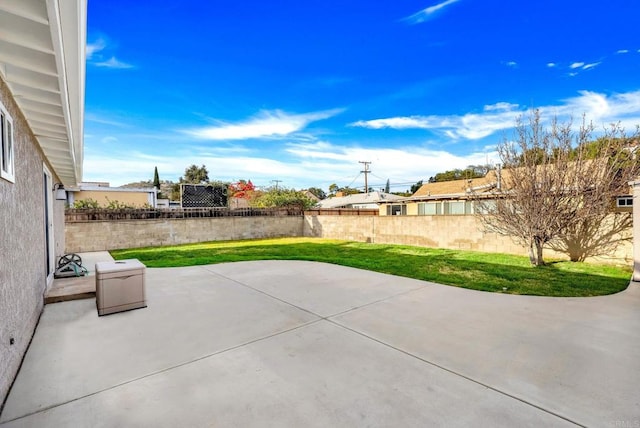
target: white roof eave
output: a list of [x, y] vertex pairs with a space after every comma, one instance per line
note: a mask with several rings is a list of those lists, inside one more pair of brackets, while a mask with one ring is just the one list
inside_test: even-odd
[[85, 74], [86, 19], [87, 0], [1, 0], [0, 5], [0, 25], [3, 29], [0, 33], [0, 72], [55, 173], [65, 186], [73, 186], [82, 179]]

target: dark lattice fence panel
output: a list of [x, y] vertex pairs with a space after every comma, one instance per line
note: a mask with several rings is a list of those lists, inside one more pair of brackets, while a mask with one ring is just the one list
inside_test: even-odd
[[188, 184], [181, 184], [181, 203], [183, 208], [187, 208], [228, 207], [228, 194], [226, 185], [210, 185]]

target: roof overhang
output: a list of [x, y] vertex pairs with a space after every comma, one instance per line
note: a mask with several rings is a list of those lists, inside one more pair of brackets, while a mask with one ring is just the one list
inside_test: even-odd
[[51, 166], [64, 185], [73, 186], [82, 179], [85, 78], [85, 61], [87, 0], [1, 0], [0, 5], [0, 75], [7, 84]]

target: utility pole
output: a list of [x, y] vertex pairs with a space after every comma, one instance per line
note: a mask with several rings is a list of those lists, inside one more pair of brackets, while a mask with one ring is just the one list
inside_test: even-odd
[[275, 190], [278, 190], [278, 183], [282, 182], [282, 180], [271, 180], [271, 182], [275, 183]]
[[369, 165], [372, 163], [369, 161], [360, 161], [358, 162], [364, 165], [364, 170], [360, 172], [363, 173], [364, 173], [365, 183], [365, 194], [368, 194], [368, 175], [371, 171], [369, 169]]

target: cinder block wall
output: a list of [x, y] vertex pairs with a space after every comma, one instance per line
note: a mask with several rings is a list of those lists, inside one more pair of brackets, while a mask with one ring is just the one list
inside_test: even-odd
[[[423, 246], [428, 247], [503, 253], [528, 256], [528, 249], [513, 242], [511, 238], [492, 233], [485, 233], [479, 221], [474, 215], [455, 216], [305, 216], [304, 236], [351, 240], [365, 242]], [[626, 242], [619, 247], [617, 252], [606, 258], [600, 258], [599, 261], [631, 264], [633, 260], [633, 251], [631, 242]], [[564, 254], [545, 249], [545, 258], [567, 258]]]
[[332, 239], [346, 239], [364, 242], [409, 245], [490, 252], [497, 252], [527, 255], [526, 249], [513, 243], [509, 238], [492, 233], [484, 233], [475, 217], [471, 216], [320, 216], [305, 216], [305, 236], [321, 237]]
[[302, 236], [304, 220], [302, 216], [277, 217], [238, 217], [146, 220], [113, 221], [71, 222], [66, 223], [66, 252], [83, 252], [165, 245], [181, 244], [212, 241], [268, 238], [277, 237], [291, 237]]

